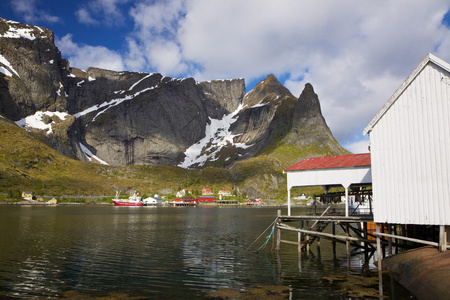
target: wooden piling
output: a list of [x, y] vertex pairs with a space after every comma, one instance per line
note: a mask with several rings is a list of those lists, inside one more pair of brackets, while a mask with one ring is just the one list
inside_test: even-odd
[[277, 223], [276, 221], [277, 227], [277, 237], [276, 250], [279, 251], [280, 251], [281, 239], [281, 230], [279, 226], [279, 219], [281, 216], [281, 210], [278, 210], [277, 213]]
[[[368, 248], [368, 243], [366, 242], [364, 242], [364, 252], [365, 262], [367, 263], [369, 261]], [[368, 240], [368, 235], [367, 224], [366, 222], [363, 222], [363, 235], [364, 239]]]
[[380, 233], [380, 224], [378, 223], [376, 223], [376, 228], [377, 238], [376, 236], [377, 246], [378, 269], [379, 285], [379, 295], [382, 296], [383, 294], [382, 274], [382, 256], [381, 252], [382, 250], [381, 245], [381, 241], [379, 233]]
[[439, 251], [444, 252], [447, 250], [447, 239], [446, 226], [444, 225], [440, 225], [439, 240]]

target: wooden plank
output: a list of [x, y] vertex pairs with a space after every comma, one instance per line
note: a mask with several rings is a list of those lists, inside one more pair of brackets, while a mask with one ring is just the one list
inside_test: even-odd
[[322, 217], [318, 216], [302, 215], [304, 216], [279, 216], [280, 221], [294, 221], [309, 220], [314, 221], [318, 220], [323, 221], [330, 221], [346, 223], [347, 222], [353, 223], [354, 222], [373, 222], [373, 216], [370, 215], [354, 216], [345, 217], [345, 216], [326, 215]]
[[311, 229], [313, 229], [324, 215], [326, 214], [331, 207], [331, 205], [326, 208], [326, 209], [310, 228]]
[[350, 240], [348, 241], [368, 242], [373, 242], [373, 241], [360, 238], [350, 237], [338, 235], [329, 234], [327, 233], [319, 232], [308, 230], [300, 229], [284, 224], [279, 224], [279, 228], [282, 229], [299, 232], [305, 233], [309, 235], [311, 235], [323, 237], [328, 237], [328, 238], [340, 240], [345, 241]]
[[284, 240], [280, 240], [280, 242], [289, 244], [298, 245], [298, 243], [293, 241]]
[[435, 242], [428, 241], [412, 238], [389, 234], [377, 232], [374, 234], [378, 236], [392, 237], [398, 239], [404, 240], [412, 242], [419, 243], [432, 246], [439, 247], [439, 243]]

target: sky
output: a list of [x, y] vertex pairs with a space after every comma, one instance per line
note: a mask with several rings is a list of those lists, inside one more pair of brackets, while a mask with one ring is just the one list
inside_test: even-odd
[[71, 66], [83, 69], [93, 66], [118, 71], [158, 72], [165, 76], [177, 78], [193, 77], [198, 81], [221, 79], [244, 78], [248, 91], [269, 74], [273, 74], [298, 98], [307, 82], [311, 83], [320, 101], [323, 115], [333, 134], [340, 144], [353, 153], [368, 152], [368, 136], [363, 136], [362, 131], [395, 91], [429, 52], [450, 63], [450, 0], [340, 0], [156, 0], [7, 0], [0, 3], [0, 17], [47, 28], [55, 32], [55, 41], [64, 58], [69, 60]]

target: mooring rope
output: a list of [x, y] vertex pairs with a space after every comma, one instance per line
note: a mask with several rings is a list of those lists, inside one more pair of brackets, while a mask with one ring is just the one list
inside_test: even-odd
[[256, 252], [257, 252], [266, 246], [270, 239], [273, 234], [275, 226], [275, 223], [272, 228], [272, 230], [270, 234], [270, 235], [267, 236], [267, 240], [266, 241], [260, 248], [255, 251]]
[[[272, 231], [264, 245], [266, 245], [268, 240], [270, 239], [270, 236], [272, 236], [277, 218], [276, 218], [261, 234], [257, 239], [250, 244], [251, 245], [246, 248], [248, 249], [245, 249], [245, 252], [249, 250], [257, 240], [258, 241], [261, 237], [271, 226], [273, 226]], [[258, 251], [262, 248], [260, 247], [261, 248], [255, 251]]]

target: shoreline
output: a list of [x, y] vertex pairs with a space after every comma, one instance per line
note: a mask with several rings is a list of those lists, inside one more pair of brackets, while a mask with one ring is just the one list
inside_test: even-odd
[[388, 270], [392, 275], [394, 279], [413, 294], [419, 299], [447, 300], [450, 299], [450, 268], [450, 251], [443, 252], [439, 252], [436, 247], [428, 246], [418, 248], [409, 250], [383, 259], [382, 264], [384, 270]]
[[[0, 202], [0, 206], [31, 206], [57, 206], [61, 205], [63, 206], [68, 205], [68, 206], [72, 205], [76, 206], [81, 205], [109, 205], [113, 206], [113, 203], [99, 202], [86, 203], [74, 202], [59, 202], [56, 204], [49, 204], [45, 202], [32, 201], [28, 200], [22, 200], [24, 201], [12, 202]], [[240, 207], [256, 207], [254, 208], [263, 207], [285, 207], [289, 206], [285, 203], [275, 204], [266, 204], [250, 205], [246, 203], [239, 203], [237, 204], [217, 204], [199, 205], [196, 207], [229, 207], [233, 206]], [[306, 204], [291, 204], [291, 208], [306, 207], [311, 207]], [[162, 207], [170, 205], [168, 205], [158, 205]]]

